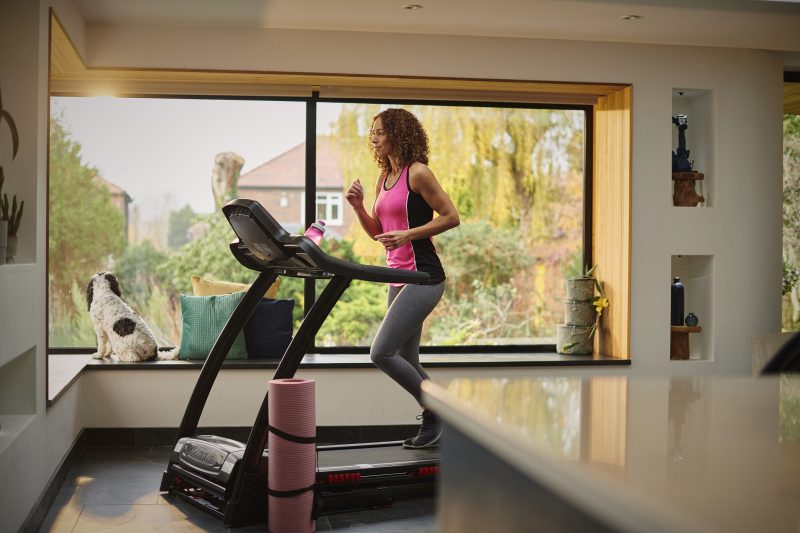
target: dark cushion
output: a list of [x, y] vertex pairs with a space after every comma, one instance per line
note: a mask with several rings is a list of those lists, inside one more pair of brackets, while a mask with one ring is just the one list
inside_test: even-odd
[[245, 343], [248, 357], [252, 359], [272, 359], [277, 360], [282, 357], [292, 338], [293, 324], [293, 309], [295, 301], [291, 299], [279, 299], [275, 300], [264, 298], [259, 303], [244, 328]]
[[[180, 295], [183, 328], [179, 353], [179, 359], [195, 360], [207, 358], [215, 342], [234, 310], [245, 294], [243, 291], [238, 293], [210, 296], [200, 296]], [[226, 359], [247, 359], [247, 354], [243, 336], [241, 332], [236, 338], [227, 354]]]

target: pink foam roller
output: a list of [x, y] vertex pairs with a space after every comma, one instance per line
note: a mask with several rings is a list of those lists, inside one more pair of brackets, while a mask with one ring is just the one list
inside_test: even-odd
[[[301, 379], [283, 379], [269, 381], [268, 415], [270, 426], [293, 437], [308, 438], [316, 438], [314, 381]], [[283, 492], [297, 490], [312, 486], [315, 482], [316, 464], [316, 443], [300, 443], [288, 440], [270, 431], [268, 438], [268, 482], [270, 490]], [[312, 489], [298, 495], [290, 496], [268, 496], [269, 531], [273, 533], [309, 533], [315, 531], [315, 522], [311, 516], [314, 494]]]

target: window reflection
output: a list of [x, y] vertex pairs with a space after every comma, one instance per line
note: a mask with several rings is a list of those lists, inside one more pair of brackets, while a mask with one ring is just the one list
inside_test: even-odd
[[780, 378], [779, 422], [780, 434], [779, 440], [781, 443], [786, 442], [800, 442], [800, 375], [794, 374], [782, 374]]
[[545, 378], [493, 379], [455, 379], [449, 383], [448, 392], [467, 405], [472, 413], [500, 424], [525, 442], [542, 447], [561, 458], [572, 460], [584, 459], [594, 463], [616, 467], [624, 467], [626, 459], [627, 415], [627, 379], [623, 377], [600, 377], [590, 378], [568, 377], [550, 377]]

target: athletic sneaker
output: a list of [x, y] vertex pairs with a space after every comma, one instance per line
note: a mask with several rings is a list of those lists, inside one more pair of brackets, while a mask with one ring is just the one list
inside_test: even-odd
[[403, 447], [416, 449], [432, 447], [437, 445], [442, 432], [442, 427], [440, 422], [434, 413], [426, 409], [416, 418], [423, 420], [417, 435], [410, 439], [404, 440]]
[[[403, 441], [403, 447], [406, 448], [412, 448], [413, 446], [412, 444], [417, 435], [414, 436]], [[422, 420], [423, 418], [423, 414], [421, 414], [416, 416], [417, 421], [418, 420]], [[419, 431], [418, 432], [418, 436], [421, 431], [421, 427]]]

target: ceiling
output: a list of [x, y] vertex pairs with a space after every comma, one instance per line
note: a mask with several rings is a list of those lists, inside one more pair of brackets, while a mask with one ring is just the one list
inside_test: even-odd
[[[136, 24], [170, 26], [227, 26], [249, 28], [328, 30], [557, 39], [731, 47], [773, 50], [800, 56], [800, 1], [756, 0], [359, 0], [136, 0], [75, 0], [88, 24]], [[402, 7], [411, 3], [423, 5], [421, 9], [409, 10]], [[640, 15], [641, 19], [630, 21], [620, 19], [626, 15]]]

